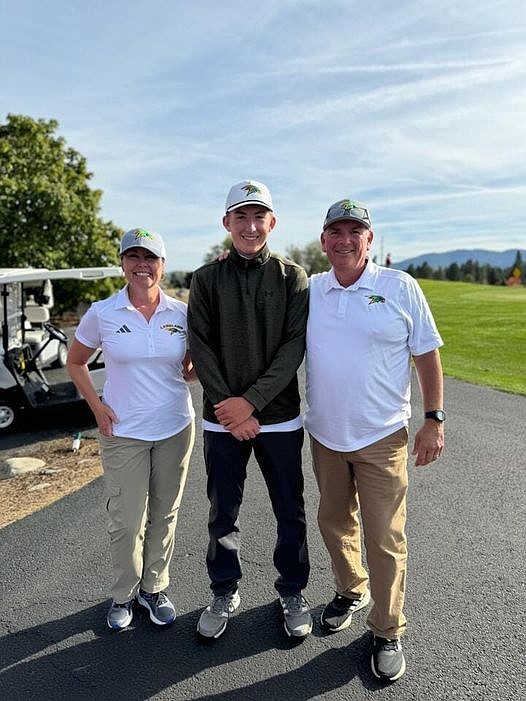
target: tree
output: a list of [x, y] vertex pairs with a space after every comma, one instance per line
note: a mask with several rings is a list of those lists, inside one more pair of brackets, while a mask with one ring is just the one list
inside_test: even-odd
[[493, 285], [499, 285], [503, 284], [504, 277], [503, 272], [501, 268], [488, 265], [487, 272], [487, 278], [488, 284]]
[[455, 261], [448, 266], [446, 270], [446, 278], [451, 281], [461, 281], [461, 273], [459, 265]]
[[433, 270], [427, 261], [424, 261], [421, 265], [417, 266], [415, 272], [417, 278], [424, 279], [431, 279], [433, 276]]
[[520, 250], [517, 250], [516, 257], [514, 263], [510, 272], [509, 276], [517, 279], [522, 283], [523, 265], [522, 256]]
[[168, 280], [170, 287], [175, 288], [182, 288], [186, 287], [186, 284], [188, 272], [186, 271], [172, 271], [167, 274]]
[[286, 250], [286, 254], [289, 258], [303, 267], [309, 276], [313, 274], [329, 270], [331, 266], [325, 254], [321, 248], [320, 240], [315, 240], [302, 248], [295, 246], [289, 246]]
[[214, 245], [210, 250], [204, 257], [204, 263], [210, 262], [216, 259], [219, 255], [225, 251], [230, 249], [232, 244], [232, 240], [229, 234], [223, 239], [223, 241], [219, 244]]
[[[59, 123], [54, 120], [33, 119], [27, 116], [9, 114], [6, 124], [0, 125], [0, 267], [40, 267], [57, 268], [111, 265], [118, 263], [118, 241], [123, 232], [111, 222], [103, 221], [99, 216], [102, 191], [90, 188], [89, 181], [93, 174], [88, 171], [86, 159], [74, 149], [67, 146], [64, 138], [55, 135]], [[69, 283], [58, 286], [68, 290], [68, 295], [75, 295], [74, 291], [87, 290], [77, 283]], [[106, 289], [109, 293], [117, 284], [111, 280], [104, 280]], [[60, 302], [60, 293], [55, 298]], [[75, 298], [69, 302], [74, 306]]]

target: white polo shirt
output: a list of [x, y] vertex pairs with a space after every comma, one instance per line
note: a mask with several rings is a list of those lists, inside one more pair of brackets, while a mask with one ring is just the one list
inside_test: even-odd
[[79, 342], [91, 348], [102, 348], [106, 370], [106, 379], [103, 390], [103, 401], [112, 408], [120, 421], [113, 426], [114, 435], [145, 440], [160, 440], [176, 434], [186, 427], [195, 416], [188, 387], [182, 375], [182, 362], [187, 349], [187, 304], [161, 293], [159, 305], [149, 321], [130, 303], [126, 286], [110, 298], [93, 303], [80, 322], [75, 335]]
[[340, 285], [333, 270], [311, 276], [309, 284], [309, 315], [307, 329], [306, 371], [307, 375], [305, 427], [313, 437], [328, 448], [343, 452], [357, 450], [373, 443], [408, 425], [410, 405], [411, 356], [424, 354], [440, 347], [442, 342], [426, 300], [416, 281], [405, 272], [379, 266], [369, 261], [360, 279], [348, 289]]

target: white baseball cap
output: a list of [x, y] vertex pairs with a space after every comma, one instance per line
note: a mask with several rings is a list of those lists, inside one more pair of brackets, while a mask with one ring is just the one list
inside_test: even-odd
[[272, 199], [268, 188], [262, 183], [252, 180], [245, 180], [233, 186], [230, 190], [227, 197], [225, 207], [225, 212], [228, 213], [240, 207], [251, 204], [261, 205], [267, 209], [273, 211]]
[[126, 232], [123, 236], [120, 242], [120, 248], [119, 253], [121, 255], [131, 248], [137, 247], [146, 249], [158, 257], [166, 259], [166, 252], [163, 240], [159, 234], [153, 231], [141, 228], [136, 228]]

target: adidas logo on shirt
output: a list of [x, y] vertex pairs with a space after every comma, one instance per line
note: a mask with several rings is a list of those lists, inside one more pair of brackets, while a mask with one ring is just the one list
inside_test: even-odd
[[128, 325], [123, 325], [115, 332], [118, 333], [131, 333], [131, 330], [126, 326]]

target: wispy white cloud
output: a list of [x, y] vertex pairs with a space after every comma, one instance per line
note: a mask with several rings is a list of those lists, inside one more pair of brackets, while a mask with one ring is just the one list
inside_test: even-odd
[[363, 12], [347, 0], [270, 0], [255, 5], [237, 0], [226, 3], [169, 3], [153, 0], [146, 5], [92, 0], [91, 4], [3, 0], [0, 33], [4, 58], [0, 66], [0, 119], [10, 111], [59, 120], [61, 136], [87, 157], [94, 185], [103, 189], [103, 215], [125, 228], [142, 224], [155, 227], [167, 237], [170, 265], [182, 269], [198, 266], [206, 250], [223, 237], [221, 218], [225, 193], [233, 182], [252, 176], [270, 184], [280, 220], [271, 240], [279, 251], [317, 238], [325, 210], [331, 202], [348, 195], [368, 201], [374, 214], [378, 246], [381, 238], [397, 259], [432, 250], [479, 245], [484, 240], [490, 248], [509, 248], [526, 239], [526, 133], [526, 6], [522, 0], [502, 0], [488, 4], [468, 0], [454, 5], [439, 5], [433, 0], [372, 0]]
[[524, 81], [526, 74], [526, 63], [519, 61], [510, 61], [499, 65], [492, 64], [477, 70], [467, 70], [429, 78], [401, 82], [367, 90], [354, 91], [321, 101], [316, 98], [310, 98], [301, 103], [292, 100], [279, 106], [261, 110], [259, 117], [261, 125], [268, 128], [278, 125], [280, 129], [293, 128], [300, 124], [312, 122], [323, 122], [329, 119], [340, 118], [342, 114], [349, 116], [375, 112], [385, 112], [437, 97], [441, 100], [457, 91], [472, 92], [479, 86], [483, 86], [487, 89], [492, 84], [498, 84], [515, 79]]

